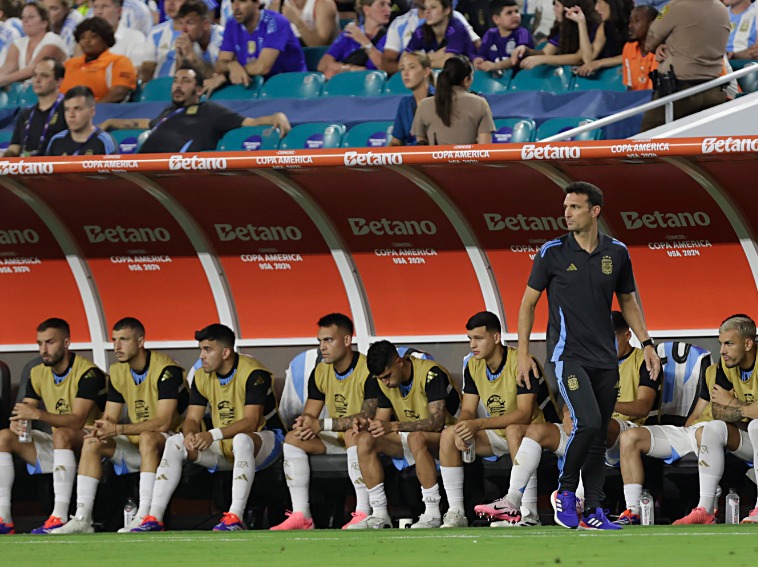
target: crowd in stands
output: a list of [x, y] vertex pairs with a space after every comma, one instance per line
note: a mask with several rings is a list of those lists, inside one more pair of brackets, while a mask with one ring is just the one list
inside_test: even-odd
[[[520, 0], [492, 0], [483, 3], [446, 0], [415, 0], [411, 6], [400, 0], [356, 0], [354, 19], [345, 24], [334, 0], [222, 0], [163, 0], [157, 3], [140, 0], [94, 0], [77, 4], [69, 0], [0, 0], [0, 88], [30, 88], [35, 67], [45, 58], [65, 64], [61, 93], [75, 86], [89, 87], [97, 102], [126, 102], [153, 79], [174, 77], [178, 69], [188, 65], [198, 71], [204, 97], [231, 84], [247, 88], [277, 74], [307, 71], [304, 49], [323, 49], [317, 68], [328, 81], [340, 73], [378, 69], [389, 75], [400, 72], [402, 53], [416, 53], [416, 64], [432, 69], [425, 92], [418, 81], [404, 85], [414, 91], [414, 104], [402, 103], [396, 123], [409, 122], [409, 114], [425, 95], [434, 96], [434, 86], [451, 58], [466, 57], [475, 69], [495, 77], [512, 76], [543, 66], [570, 68], [577, 77], [590, 77], [607, 68], [620, 66], [624, 85], [631, 90], [654, 89], [656, 98], [698, 84], [730, 71], [730, 60], [757, 58], [755, 6], [747, 0], [709, 0], [708, 38], [687, 49], [687, 33], [707, 11], [698, 10], [691, 0], [654, 1], [643, 0], [562, 0], [529, 2], [526, 8]], [[736, 83], [728, 89], [712, 89], [697, 101], [687, 99], [674, 110], [679, 117], [735, 97]], [[434, 143], [434, 138], [414, 136], [408, 124], [390, 138], [393, 144]], [[453, 126], [448, 143], [483, 143], [488, 137], [474, 138]], [[37, 143], [34, 148], [21, 147], [22, 155], [42, 155], [48, 148]], [[452, 100], [461, 98], [468, 86], [454, 90]], [[477, 130], [493, 127], [490, 120], [477, 122]], [[45, 109], [41, 107], [25, 116], [38, 119]], [[648, 117], [645, 127], [657, 125], [654, 117]], [[35, 124], [25, 124], [22, 129], [35, 130]]]

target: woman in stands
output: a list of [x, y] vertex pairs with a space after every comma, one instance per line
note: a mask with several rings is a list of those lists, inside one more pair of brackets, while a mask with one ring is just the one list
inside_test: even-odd
[[356, 12], [358, 16], [358, 23], [350, 23], [344, 29], [341, 35], [337, 38], [324, 55], [318, 65], [318, 71], [322, 72], [328, 80], [335, 75], [343, 72], [370, 69], [382, 69], [382, 54], [386, 37], [386, 26], [389, 22], [391, 10], [391, 0], [356, 0]]
[[33, 69], [40, 60], [46, 57], [62, 62], [68, 58], [66, 43], [57, 34], [50, 32], [50, 18], [47, 10], [44, 6], [31, 1], [22, 8], [22, 25], [26, 35], [18, 40], [9, 48], [5, 63], [0, 68], [0, 87], [27, 80], [32, 76]]
[[472, 60], [476, 54], [475, 47], [465, 26], [459, 21], [452, 17], [452, 5], [451, 0], [426, 0], [424, 5], [423, 14], [426, 19], [424, 24], [420, 25], [414, 32], [407, 46], [405, 51], [423, 51], [428, 53], [433, 68], [442, 68], [447, 60], [454, 55], [464, 55]]
[[483, 97], [469, 92], [473, 77], [474, 69], [470, 59], [461, 55], [455, 55], [447, 59], [442, 70], [437, 77], [435, 95], [419, 102], [411, 133], [416, 137], [418, 145], [444, 145], [487, 144], [491, 143], [492, 133], [495, 129], [492, 113], [488, 103]]
[[[511, 53], [514, 66], [523, 69], [531, 69], [541, 65], [559, 66], [564, 65], [578, 66], [584, 64], [585, 58], [589, 60], [593, 52], [602, 41], [603, 46], [606, 38], [597, 31], [603, 27], [600, 15], [595, 9], [595, 0], [554, 0], [554, 7], [556, 19], [547, 44], [542, 50], [533, 50], [523, 46], [519, 46]], [[596, 52], [602, 51], [602, 45]]]
[[[588, 76], [601, 68], [609, 66], [607, 62], [616, 61], [621, 64], [620, 57], [626, 42], [630, 36], [630, 30], [629, 23], [631, 11], [629, 5], [623, 0], [597, 0], [595, 8], [602, 20], [602, 26], [598, 28], [593, 43], [589, 44], [589, 34], [580, 35], [580, 43], [583, 56], [584, 64], [576, 70], [577, 75]], [[582, 26], [582, 22], [577, 22], [577, 26]]]
[[335, 0], [272, 0], [265, 5], [267, 9], [280, 12], [290, 21], [293, 31], [304, 47], [326, 46], [331, 44], [336, 39], [340, 29], [339, 14]]
[[431, 65], [428, 55], [422, 51], [412, 52], [405, 51], [401, 56], [399, 62], [399, 68], [404, 86], [413, 92], [412, 94], [402, 98], [399, 104], [394, 123], [389, 146], [416, 145], [416, 138], [411, 133], [411, 129], [417, 108], [419, 102], [435, 93], [431, 82], [432, 76]]

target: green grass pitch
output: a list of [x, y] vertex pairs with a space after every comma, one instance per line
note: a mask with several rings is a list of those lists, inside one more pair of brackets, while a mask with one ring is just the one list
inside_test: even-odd
[[577, 532], [555, 527], [529, 528], [474, 528], [451, 530], [387, 530], [366, 532], [331, 530], [304, 532], [279, 532], [257, 531], [226, 533], [179, 531], [156, 534], [122, 534], [106, 533], [87, 536], [3, 536], [0, 545], [1, 565], [60, 567], [92, 565], [102, 566], [181, 565], [281, 565], [311, 567], [324, 566], [371, 566], [482, 565], [509, 566], [572, 565], [616, 567], [675, 566], [755, 566], [758, 555], [758, 526], [683, 526], [628, 527], [619, 532]]

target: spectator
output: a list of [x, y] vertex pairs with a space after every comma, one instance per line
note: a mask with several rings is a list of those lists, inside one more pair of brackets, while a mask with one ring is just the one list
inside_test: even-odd
[[23, 35], [19, 31], [11, 22], [7, 20], [12, 14], [13, 7], [9, 0], [0, 0], [0, 67], [4, 64], [11, 45]]
[[509, 69], [513, 65], [511, 57], [512, 53], [517, 46], [522, 45], [534, 49], [534, 42], [531, 35], [527, 29], [521, 26], [521, 16], [516, 0], [491, 0], [490, 9], [495, 27], [488, 30], [484, 35], [476, 57], [473, 62], [476, 69], [489, 72]]
[[260, 75], [266, 78], [282, 72], [303, 72], [307, 70], [302, 49], [287, 20], [282, 14], [259, 8], [259, 0], [233, 0], [234, 21], [228, 21], [224, 31], [224, 37], [216, 68], [216, 75], [206, 81], [206, 92], [211, 92], [225, 83], [249, 85], [252, 76]]
[[594, 0], [554, 0], [554, 8], [556, 19], [547, 44], [542, 50], [533, 50], [523, 46], [518, 47], [512, 52], [513, 65], [525, 69], [529, 69], [542, 65], [558, 66], [563, 65], [582, 65], [584, 56], [589, 56], [589, 51], [583, 52], [580, 38], [586, 36], [588, 45], [593, 44], [601, 23], [600, 15], [594, 10]]
[[140, 69], [140, 76], [143, 83], [155, 78], [172, 76], [176, 68], [176, 55], [175, 42], [182, 32], [182, 27], [177, 15], [184, 1], [185, 0], [164, 0], [163, 6], [168, 19], [154, 26], [148, 36], [148, 43], [151, 53]]
[[180, 22], [182, 33], [176, 40], [175, 46], [180, 64], [188, 63], [197, 68], [201, 69], [204, 77], [210, 77], [213, 73], [222, 43], [224, 29], [220, 26], [213, 23], [213, 15], [203, 0], [186, 0], [178, 12], [178, 18]]
[[589, 76], [599, 69], [623, 65], [623, 83], [631, 90], [648, 90], [653, 88], [649, 73], [657, 69], [658, 65], [654, 53], [645, 51], [645, 41], [649, 27], [658, 15], [658, 11], [650, 5], [635, 7], [631, 13], [629, 25], [629, 37], [630, 41], [625, 44], [621, 55], [601, 59], [597, 59], [583, 65], [577, 69], [577, 74], [581, 76]]
[[135, 67], [126, 56], [114, 54], [108, 50], [115, 44], [113, 29], [103, 18], [95, 17], [81, 22], [74, 33], [83, 55], [69, 59], [65, 62], [66, 74], [60, 89], [65, 92], [78, 85], [84, 85], [90, 88], [97, 102], [125, 102], [137, 85], [137, 79]]
[[68, 51], [67, 53], [69, 57], [73, 55], [76, 47], [76, 42], [74, 35], [77, 26], [84, 18], [81, 13], [76, 10], [72, 9], [70, 0], [41, 0], [47, 9], [50, 17], [50, 31], [59, 35], [66, 44]]
[[531, 27], [531, 31], [536, 45], [548, 39], [552, 28], [555, 22], [555, 13], [552, 0], [530, 0], [524, 8], [524, 14], [529, 14], [534, 16]]
[[152, 120], [146, 118], [128, 119], [108, 119], [101, 124], [102, 129], [150, 129], [151, 133], [141, 148], [140, 153], [189, 152], [214, 150], [220, 140], [228, 131], [244, 126], [269, 125], [280, 130], [282, 137], [291, 129], [288, 119], [283, 113], [278, 112], [274, 114], [257, 118], [246, 118], [212, 102], [200, 102], [203, 87], [201, 72], [186, 63], [176, 72], [172, 89], [172, 103], [156, 118]]
[[[415, 30], [424, 23], [423, 14], [423, 0], [414, 0], [414, 7], [407, 12], [392, 21], [388, 30], [383, 57], [383, 70], [390, 74], [397, 72], [400, 55], [408, 45]], [[453, 18], [466, 27], [470, 38], [475, 46], [479, 45], [480, 38], [462, 14], [453, 10]]]
[[18, 16], [21, 10], [21, 4], [16, 0], [0, 0], [0, 10], [2, 13], [0, 16], [0, 20], [7, 26], [12, 27], [17, 32], [18, 37], [22, 37], [24, 33], [21, 20]]
[[431, 66], [428, 55], [423, 52], [405, 52], [401, 55], [399, 68], [404, 86], [413, 92], [400, 100], [392, 131], [392, 136], [389, 142], [388, 146], [416, 145], [416, 138], [411, 133], [411, 129], [419, 102], [424, 99], [434, 94], [431, 82]]
[[290, 22], [295, 36], [300, 39], [303, 46], [309, 47], [330, 45], [337, 37], [340, 32], [340, 19], [338, 10], [334, 0], [271, 0], [267, 5], [268, 9], [282, 13]]
[[114, 30], [115, 44], [110, 49], [111, 54], [126, 56], [133, 64], [138, 70], [142, 64], [149, 56], [149, 51], [146, 37], [139, 29], [127, 27], [124, 18], [124, 5], [122, 0], [95, 0], [93, 6], [93, 16], [102, 18], [109, 23]]
[[411, 132], [416, 138], [419, 145], [480, 144], [491, 144], [492, 133], [495, 129], [492, 113], [488, 103], [483, 97], [468, 92], [473, 80], [473, 66], [466, 56], [454, 55], [448, 58], [437, 78], [435, 96], [419, 101]]
[[31, 77], [36, 64], [45, 57], [61, 62], [68, 58], [68, 49], [60, 36], [49, 31], [50, 23], [48, 12], [44, 6], [31, 1], [22, 8], [22, 20], [25, 36], [20, 38], [10, 47], [4, 64], [0, 69], [0, 88], [15, 82], [25, 81]]
[[409, 51], [421, 50], [429, 53], [431, 63], [433, 68], [442, 68], [446, 60], [456, 54], [464, 55], [471, 59], [475, 57], [475, 48], [467, 30], [458, 20], [452, 17], [452, 9], [451, 0], [426, 0], [424, 10], [426, 21], [415, 30], [406, 48]]
[[65, 118], [68, 129], [57, 134], [52, 137], [45, 153], [48, 156], [108, 155], [116, 153], [118, 147], [115, 141], [110, 135], [94, 125], [93, 120], [95, 113], [95, 99], [91, 90], [85, 86], [76, 86], [66, 92], [63, 101]]
[[[591, 21], [588, 23], [581, 5], [574, 6], [566, 10], [565, 17], [577, 24], [579, 35], [580, 52], [584, 65], [599, 58], [606, 58], [620, 55], [623, 48], [622, 35], [621, 29], [628, 37], [628, 14], [626, 6], [621, 0], [597, 0], [594, 7], [595, 12], [600, 19], [600, 25], [597, 25], [595, 14], [592, 14]], [[589, 4], [584, 7], [589, 9]]]
[[123, 0], [122, 24], [127, 28], [132, 29], [136, 29], [145, 35], [145, 37], [149, 37], [154, 24], [153, 13], [147, 3], [140, 0]]
[[390, 0], [357, 0], [356, 4], [360, 25], [352, 22], [346, 26], [342, 33], [323, 56], [318, 65], [318, 71], [323, 72], [327, 80], [337, 74], [347, 71], [370, 69], [381, 69], [382, 63], [382, 53], [386, 39], [386, 26], [389, 22], [391, 9]]
[[758, 59], [758, 47], [756, 33], [756, 9], [751, 0], [724, 0], [724, 4], [728, 7], [731, 29], [726, 48], [729, 59]]
[[34, 68], [31, 81], [31, 87], [38, 100], [36, 105], [22, 109], [17, 119], [9, 145], [4, 157], [33, 156], [44, 152], [52, 136], [66, 129], [66, 124], [63, 109], [63, 96], [59, 91], [66, 70], [61, 63], [53, 59], [43, 58]]

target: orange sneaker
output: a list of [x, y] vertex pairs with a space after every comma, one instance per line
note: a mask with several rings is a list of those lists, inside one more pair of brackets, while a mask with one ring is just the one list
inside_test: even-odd
[[223, 513], [223, 515], [219, 524], [214, 527], [212, 531], [237, 531], [246, 529], [244, 522], [235, 514], [230, 512]]
[[715, 515], [707, 512], [705, 508], [701, 507], [696, 507], [686, 516], [672, 523], [675, 525], [709, 524], [715, 524], [716, 522]]
[[752, 510], [751, 510], [749, 514], [741, 521], [742, 524], [757, 523], [758, 523], [758, 507]]
[[15, 525], [12, 523], [7, 523], [0, 517], [0, 535], [11, 534], [15, 534]]
[[287, 519], [279, 525], [269, 528], [273, 531], [282, 530], [310, 530], [315, 529], [312, 518], [305, 518], [304, 514], [300, 512], [286, 512]]
[[357, 511], [352, 513], [351, 512], [352, 519], [341, 528], [344, 530], [349, 529], [349, 526], [356, 524], [364, 520], [368, 516], [365, 512]]

